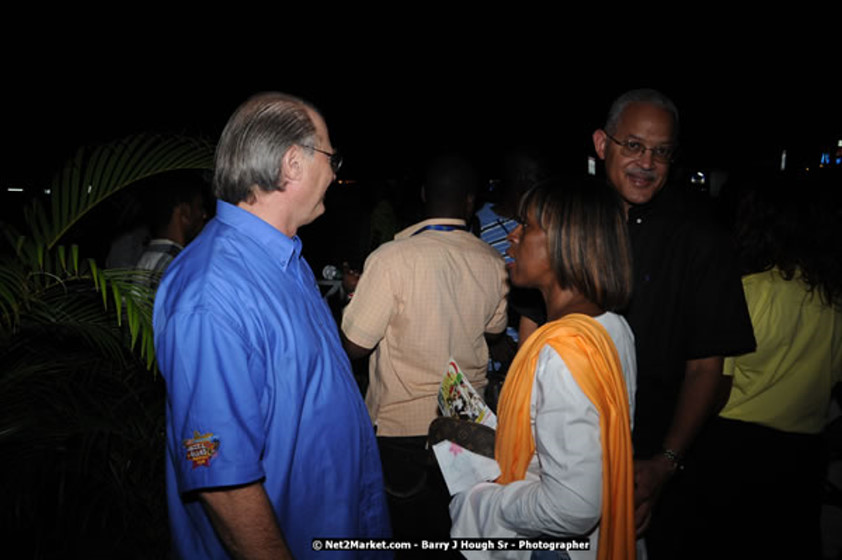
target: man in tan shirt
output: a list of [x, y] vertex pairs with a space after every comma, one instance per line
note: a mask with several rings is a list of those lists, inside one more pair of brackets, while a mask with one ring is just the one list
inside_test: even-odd
[[423, 192], [427, 219], [404, 230], [369, 256], [352, 300], [345, 310], [342, 323], [345, 346], [352, 358], [365, 356], [373, 350], [366, 403], [377, 433], [389, 496], [400, 497], [404, 506], [412, 495], [421, 501], [410, 508], [418, 516], [406, 525], [417, 525], [424, 535], [402, 534], [402, 520], [393, 518], [394, 536], [410, 538], [414, 536], [431, 538], [431, 524], [449, 523], [446, 490], [443, 497], [443, 512], [435, 513], [436, 519], [425, 518], [425, 511], [432, 516], [441, 500], [432, 509], [420, 503], [433, 494], [429, 478], [437, 475], [435, 465], [428, 469], [425, 443], [428, 427], [437, 414], [437, 393], [450, 356], [454, 358], [477, 390], [484, 388], [488, 354], [485, 335], [503, 333], [507, 322], [506, 310], [507, 278], [503, 259], [494, 249], [466, 230], [466, 219], [472, 214], [477, 178], [469, 165], [457, 157], [442, 157], [430, 164]]

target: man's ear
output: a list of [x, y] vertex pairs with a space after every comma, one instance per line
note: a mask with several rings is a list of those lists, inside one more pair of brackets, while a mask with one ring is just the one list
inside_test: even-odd
[[595, 150], [599, 158], [603, 160], [605, 159], [605, 151], [607, 138], [607, 134], [603, 129], [599, 129], [594, 132], [592, 136]]
[[303, 165], [303, 159], [304, 155], [301, 149], [298, 145], [293, 145], [285, 152], [281, 162], [281, 182], [290, 181], [297, 181], [301, 179], [304, 170]]

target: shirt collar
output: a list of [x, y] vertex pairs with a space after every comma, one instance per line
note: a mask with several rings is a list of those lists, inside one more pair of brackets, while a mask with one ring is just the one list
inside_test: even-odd
[[429, 225], [449, 225], [466, 226], [465, 220], [453, 218], [432, 218], [417, 223], [410, 226], [396, 234], [394, 238], [396, 240], [410, 237], [421, 229]]
[[277, 262], [284, 268], [295, 258], [300, 257], [302, 246], [301, 240], [297, 235], [291, 238], [276, 228], [255, 215], [239, 207], [217, 199], [217, 210], [216, 219], [239, 232], [259, 245]]
[[178, 243], [170, 239], [166, 238], [155, 238], [150, 240], [148, 245], [174, 246], [182, 250], [184, 247]]

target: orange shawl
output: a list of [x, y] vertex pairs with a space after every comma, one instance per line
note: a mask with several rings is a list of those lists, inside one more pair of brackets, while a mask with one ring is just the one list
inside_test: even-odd
[[581, 314], [571, 314], [543, 326], [527, 339], [512, 363], [502, 390], [498, 409], [499, 419], [495, 448], [495, 455], [502, 473], [496, 482], [504, 484], [523, 479], [536, 447], [530, 421], [530, 403], [536, 366], [541, 349], [548, 344], [561, 356], [579, 387], [596, 408], [599, 416], [603, 471], [602, 482], [602, 511], [598, 549], [598, 560], [617, 559], [631, 559], [635, 558], [632, 445], [627, 391], [616, 348], [604, 327], [592, 318]]

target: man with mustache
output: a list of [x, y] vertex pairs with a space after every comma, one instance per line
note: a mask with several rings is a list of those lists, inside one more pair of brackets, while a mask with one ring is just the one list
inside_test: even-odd
[[722, 374], [723, 357], [753, 351], [755, 343], [740, 278], [727, 237], [698, 211], [699, 205], [691, 202], [676, 186], [666, 187], [670, 166], [677, 144], [678, 112], [672, 101], [658, 91], [645, 89], [626, 92], [613, 103], [604, 126], [592, 134], [596, 153], [605, 163], [606, 179], [622, 197], [628, 218], [634, 259], [634, 284], [631, 302], [625, 314], [636, 337], [638, 379], [633, 438], [635, 453], [635, 513], [639, 532], [645, 531], [649, 558], [684, 558], [681, 546], [699, 546], [685, 537], [692, 502], [687, 491], [693, 478], [692, 443], [710, 417], [722, 407], [730, 389], [730, 379]]

